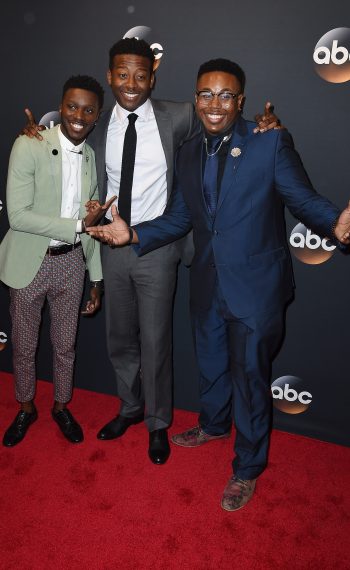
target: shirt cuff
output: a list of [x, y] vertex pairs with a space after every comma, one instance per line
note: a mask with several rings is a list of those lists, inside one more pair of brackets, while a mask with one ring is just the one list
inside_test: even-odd
[[76, 229], [76, 233], [79, 234], [83, 233], [83, 229], [82, 220], [78, 220], [77, 222]]

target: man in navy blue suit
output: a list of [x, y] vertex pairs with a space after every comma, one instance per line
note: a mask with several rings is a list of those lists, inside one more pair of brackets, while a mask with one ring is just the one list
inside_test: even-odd
[[225, 488], [221, 505], [226, 510], [233, 511], [241, 508], [252, 498], [257, 478], [266, 467], [271, 423], [270, 369], [272, 361], [282, 341], [285, 307], [293, 295], [293, 273], [285, 229], [284, 206], [288, 207], [292, 214], [317, 233], [334, 239], [339, 246], [349, 243], [350, 207], [342, 212], [313, 189], [287, 130], [272, 130], [263, 136], [254, 132], [255, 124], [244, 119], [241, 115], [244, 98], [245, 73], [237, 64], [225, 59], [208, 61], [200, 67], [197, 80], [196, 110], [204, 128], [200, 134], [182, 146], [177, 157], [175, 186], [171, 200], [163, 215], [152, 221], [129, 228], [114, 211], [114, 223], [102, 228], [92, 228], [90, 233], [113, 246], [137, 242], [138, 255], [142, 255], [180, 237], [193, 228], [195, 253], [191, 268], [191, 311], [196, 352], [200, 373], [200, 393], [201, 409], [198, 426], [173, 437], [173, 442], [184, 447], [195, 447], [213, 440], [229, 437], [233, 416], [236, 432], [233, 472]]

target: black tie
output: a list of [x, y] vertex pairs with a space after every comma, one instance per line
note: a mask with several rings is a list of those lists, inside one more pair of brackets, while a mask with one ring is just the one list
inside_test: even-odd
[[131, 211], [131, 199], [136, 149], [137, 135], [135, 127], [135, 123], [138, 117], [134, 112], [128, 115], [129, 124], [126, 130], [124, 140], [122, 160], [120, 185], [119, 192], [118, 207], [120, 215], [128, 225], [130, 225]]

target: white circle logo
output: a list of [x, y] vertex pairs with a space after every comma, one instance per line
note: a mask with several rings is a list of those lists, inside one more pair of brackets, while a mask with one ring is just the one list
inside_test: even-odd
[[303, 381], [299, 378], [295, 376], [282, 376], [274, 381], [272, 384], [271, 389], [274, 407], [285, 413], [292, 414], [298, 414], [307, 410], [312, 401], [312, 396], [310, 392], [304, 389]]
[[[124, 34], [123, 38], [132, 38], [134, 37], [138, 39], [145, 39], [151, 33], [151, 28], [144, 26], [137, 26], [132, 28]], [[155, 59], [154, 70], [155, 70], [159, 67], [161, 58], [162, 58], [164, 51], [162, 45], [157, 42], [153, 42], [150, 46], [153, 51]]]
[[291, 233], [289, 241], [292, 251], [295, 257], [304, 263], [309, 264], [320, 264], [328, 260], [333, 254], [336, 247], [332, 244], [328, 238], [322, 238], [308, 229], [302, 224], [302, 223], [298, 223], [294, 228]]
[[8, 339], [7, 338], [7, 334], [5, 332], [1, 332], [0, 330], [0, 351], [4, 350]]
[[334, 83], [342, 83], [350, 80], [350, 28], [337, 28], [329, 31], [319, 40], [315, 47], [313, 57], [316, 72], [326, 81]]
[[43, 125], [48, 128], [52, 128], [53, 127], [61, 122], [60, 113], [57, 111], [52, 111], [47, 113], [40, 119], [39, 124], [39, 125]]

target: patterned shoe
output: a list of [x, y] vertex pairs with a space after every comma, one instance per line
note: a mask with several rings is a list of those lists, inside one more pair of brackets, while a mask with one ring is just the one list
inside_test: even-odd
[[172, 436], [172, 442], [179, 446], [188, 447], [196, 447], [211, 441], [224, 438], [229, 438], [232, 433], [228, 432], [222, 435], [212, 435], [206, 434], [199, 425], [193, 428], [182, 433]]
[[245, 506], [252, 497], [255, 487], [256, 483], [256, 479], [248, 480], [244, 480], [240, 479], [236, 476], [232, 476], [229, 480], [225, 488], [222, 499], [221, 505], [224, 510], [231, 511], [235, 511], [240, 509]]

